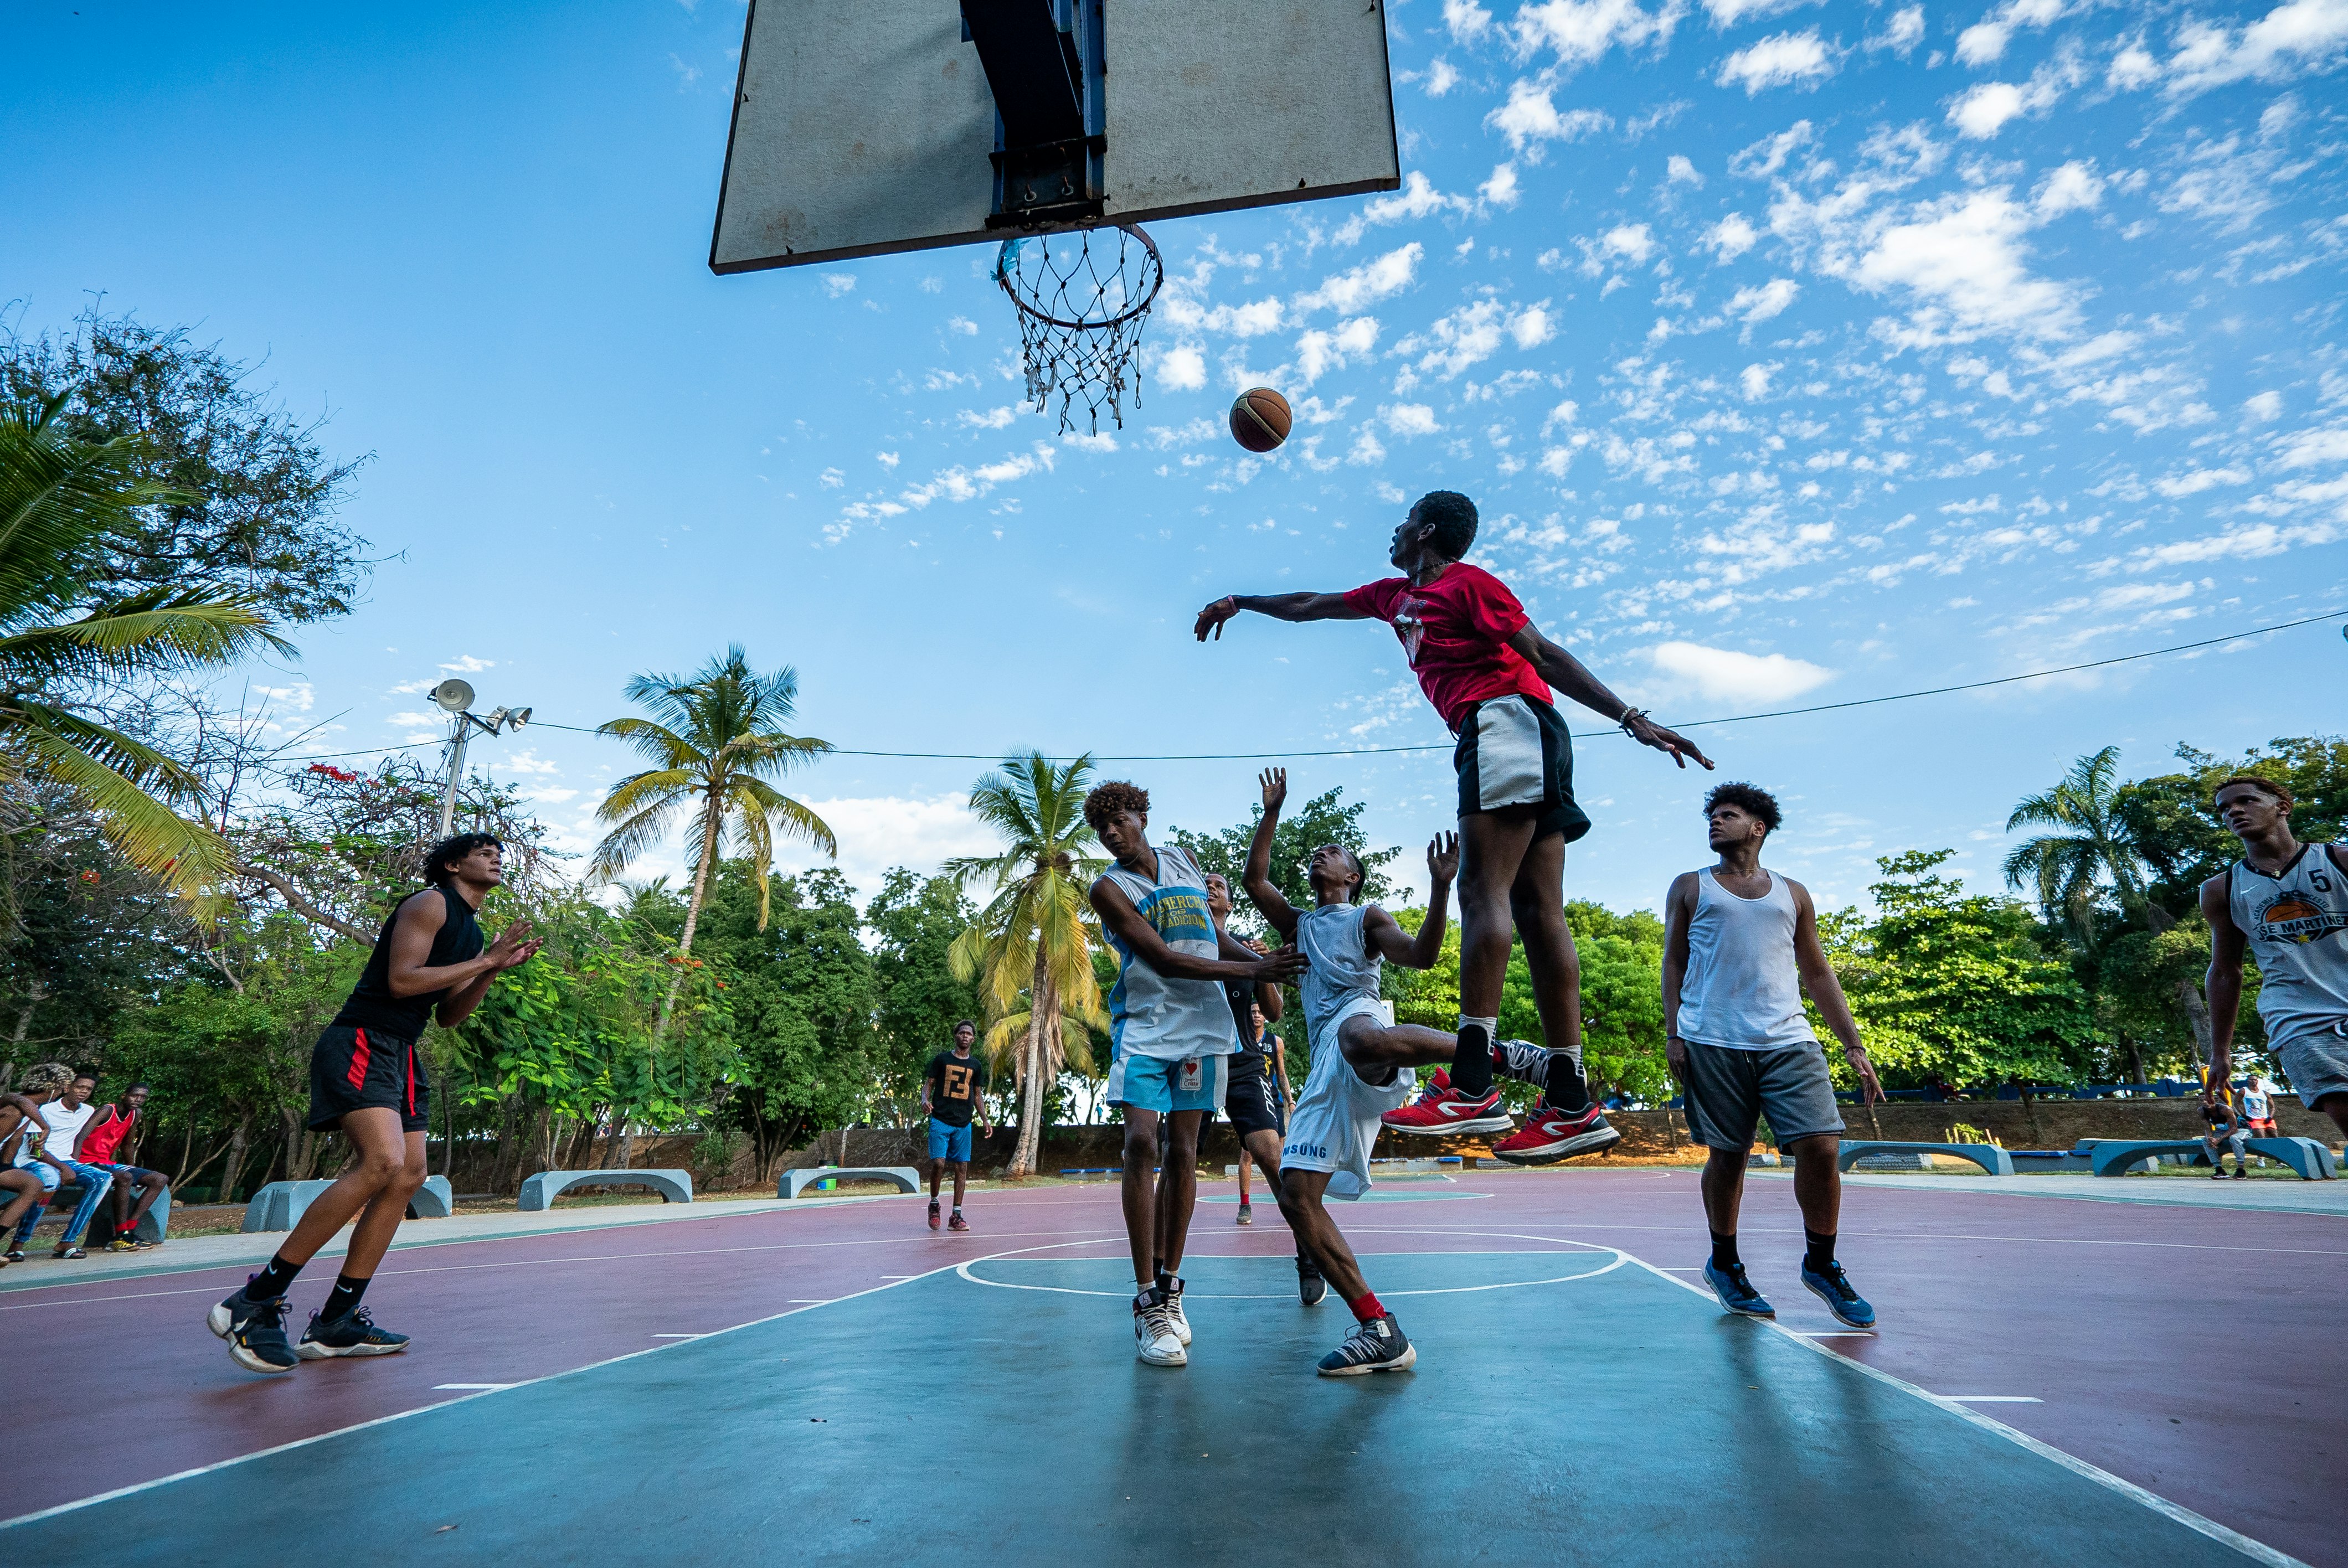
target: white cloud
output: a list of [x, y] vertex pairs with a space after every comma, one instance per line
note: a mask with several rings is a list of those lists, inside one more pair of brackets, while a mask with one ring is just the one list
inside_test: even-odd
[[1757, 655], [1674, 640], [1653, 648], [1650, 656], [1657, 671], [1711, 700], [1736, 702], [1780, 702], [1813, 691], [1834, 678], [1835, 671], [1782, 654]]
[[2115, 55], [2106, 73], [2106, 84], [2116, 90], [2133, 90], [2157, 81], [2162, 74], [2162, 67], [2157, 57], [2137, 42], [2131, 41], [2125, 44]]
[[1756, 401], [1767, 395], [1771, 374], [1780, 366], [1773, 362], [1768, 364], [1755, 364], [1746, 365], [1739, 374], [1739, 383], [1742, 395], [1746, 401]]
[[1544, 303], [1526, 308], [1509, 322], [1507, 328], [1519, 349], [1529, 349], [1548, 341], [1555, 335], [1555, 325]]
[[1684, 10], [1682, 0], [1663, 0], [1650, 13], [1632, 0], [1543, 0], [1521, 5], [1510, 27], [1519, 52], [1528, 56], [1544, 47], [1552, 50], [1568, 71], [1594, 61], [1617, 43], [1629, 51], [1651, 43], [1659, 48], [1667, 42]]
[[1701, 188], [1704, 182], [1703, 177], [1696, 169], [1692, 160], [1684, 155], [1671, 155], [1667, 160], [1667, 182], [1671, 184], [1689, 183]]
[[2254, 395], [2244, 400], [2243, 406], [2247, 417], [2260, 423], [2271, 422], [2281, 415], [2281, 399], [2280, 394], [2270, 390]]
[[1323, 308], [1334, 309], [1343, 314], [1357, 314], [1363, 306], [1398, 293], [1415, 281], [1417, 266], [1425, 252], [1420, 242], [1413, 241], [1346, 272], [1325, 278], [1319, 288], [1297, 297], [1292, 303], [1300, 315]]
[[950, 317], [946, 324], [950, 331], [964, 335], [975, 336], [979, 330], [974, 321], [958, 314]]
[[834, 832], [839, 848], [836, 863], [800, 841], [778, 839], [774, 849], [778, 869], [787, 874], [835, 865], [864, 899], [879, 892], [888, 868], [902, 865], [926, 870], [953, 856], [993, 854], [1000, 847], [994, 834], [970, 813], [965, 796], [953, 794], [932, 797], [852, 797], [803, 800]]
[[1856, 286], [1871, 292], [1904, 287], [1921, 298], [1901, 339], [1912, 344], [1966, 340], [1984, 333], [2006, 333], [2027, 337], [2056, 338], [2073, 335], [2079, 328], [2079, 293], [2075, 288], [2030, 274], [2024, 236], [2031, 226], [2031, 214], [2002, 188], [1968, 192], [1917, 206], [1910, 220], [1879, 228], [1867, 251], [1843, 272]]
[[1182, 343], [1162, 350], [1158, 354], [1152, 377], [1158, 384], [1174, 391], [1196, 391], [1204, 387], [1206, 380], [1205, 358], [1202, 349], [1195, 343]]
[[2252, 477], [2248, 469], [2237, 467], [2199, 469], [2155, 480], [2155, 487], [2162, 496], [2171, 498], [2181, 498], [2222, 486], [2241, 485], [2249, 482]]
[[1749, 325], [1773, 318], [1786, 310], [1798, 294], [1800, 287], [1792, 279], [1776, 278], [1763, 285], [1743, 287], [1731, 299], [1725, 308], [1726, 313]]
[[2034, 194], [2033, 204], [2038, 221], [2045, 222], [2075, 210], [2094, 209], [2100, 203], [2105, 184], [2095, 172], [2091, 163], [2075, 160], [2067, 161], [2048, 174]]
[[2343, 49], [2348, 49], [2348, 0], [2290, 0], [2239, 31], [2199, 20], [2188, 20], [2175, 31], [2175, 50], [2168, 65], [2168, 92], [2178, 96], [2188, 95], [2249, 78], [2281, 80], [2301, 74], [2327, 72], [2340, 64]]
[[539, 758], [532, 747], [509, 758], [500, 759], [499, 765], [505, 770], [520, 775], [552, 775], [561, 773], [561, 767], [552, 762]]
[[2016, 28], [2042, 29], [2061, 17], [2066, 9], [2065, 0], [2007, 0], [1986, 15], [1981, 22], [1962, 31], [1955, 49], [1958, 58], [1965, 64], [1977, 67], [1993, 63], [2003, 56]]
[[2127, 563], [2127, 570], [2138, 571], [2230, 559], [2258, 559], [2283, 553], [2294, 548], [2332, 543], [2343, 536], [2340, 527], [2326, 522], [2288, 528], [2261, 523], [2204, 537], [2136, 550]]
[[387, 722], [393, 725], [406, 728], [439, 727], [448, 722], [448, 714], [438, 712], [403, 712], [389, 715]]
[[1443, 0], [1442, 15], [1453, 39], [1463, 43], [1471, 42], [1485, 36], [1492, 28], [1492, 14], [1474, 0]]
[[1806, 119], [1796, 122], [1785, 131], [1761, 138], [1732, 156], [1729, 164], [1731, 173], [1744, 179], [1763, 179], [1775, 175], [1784, 167], [1791, 154], [1810, 142], [1813, 138], [1812, 123]]
[[1438, 192], [1424, 172], [1415, 169], [1406, 174], [1402, 190], [1369, 200], [1359, 211], [1334, 231], [1332, 238], [1339, 244], [1350, 244], [1359, 240], [1367, 226], [1423, 220], [1441, 212], [1471, 212], [1475, 204], [1468, 199]]
[[1614, 121], [1601, 111], [1585, 108], [1560, 111], [1551, 99], [1552, 85], [1520, 77], [1511, 84], [1508, 103], [1488, 114], [1485, 123], [1505, 135], [1513, 150], [1537, 162], [1543, 149], [1541, 144], [1552, 140], [1573, 140], [1611, 128]]
[[2277, 439], [2279, 457], [2282, 466], [2295, 468], [2327, 463], [2348, 462], [2348, 425], [2336, 425], [2295, 433]]
[[1893, 14], [1886, 22], [1882, 31], [1865, 38], [1865, 47], [1870, 51], [1889, 50], [1904, 59], [1923, 37], [1925, 31], [1923, 8], [1921, 5], [1911, 5]]
[[1438, 433], [1442, 427], [1437, 421], [1432, 409], [1428, 405], [1406, 403], [1382, 406], [1379, 412], [1390, 432], [1399, 436], [1411, 437]]
[[819, 275], [830, 298], [838, 299], [855, 290], [859, 282], [855, 274], [839, 272], [829, 272]]
[[454, 661], [441, 663], [438, 667], [444, 670], [460, 673], [479, 673], [494, 667], [496, 661], [486, 661], [469, 655], [459, 655]]
[[1376, 318], [1365, 316], [1343, 322], [1334, 331], [1312, 330], [1302, 334], [1295, 343], [1303, 384], [1308, 385], [1331, 369], [1341, 368], [1373, 351], [1381, 327]]
[[1787, 86], [1814, 87], [1834, 74], [1839, 60], [1836, 51], [1813, 28], [1799, 34], [1775, 35], [1731, 55], [1722, 63], [1715, 80], [1722, 87], [1742, 86], [1750, 97], [1766, 88]]
[[982, 413], [967, 409], [957, 412], [957, 423], [965, 428], [997, 430], [1008, 427], [1019, 415], [1019, 409], [1010, 405], [1001, 405]]
[[1714, 251], [1717, 261], [1722, 263], [1732, 261], [1753, 248], [1759, 236], [1741, 213], [1730, 213], [1703, 233], [1696, 243]]
[[1772, 16], [1805, 5], [1823, 4], [1825, 0], [1702, 0], [1703, 7], [1709, 16], [1715, 29], [1724, 30], [1746, 22]]
[[1493, 206], [1514, 207], [1519, 198], [1519, 188], [1515, 165], [1511, 162], [1504, 162], [1496, 166], [1488, 180], [1478, 187], [1478, 198]]

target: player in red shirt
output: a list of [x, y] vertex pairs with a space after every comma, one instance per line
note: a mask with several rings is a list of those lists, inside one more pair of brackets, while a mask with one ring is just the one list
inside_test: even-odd
[[1543, 1030], [1553, 1051], [1542, 1102], [1524, 1127], [1493, 1147], [1500, 1159], [1540, 1164], [1609, 1147], [1621, 1139], [1589, 1099], [1582, 1070], [1578, 963], [1562, 907], [1563, 849], [1591, 826], [1573, 800], [1568, 727], [1550, 702], [1552, 688], [1622, 726], [1633, 740], [1710, 769], [1714, 764], [1689, 742], [1617, 698], [1571, 654], [1540, 633], [1510, 590], [1491, 574], [1463, 562], [1479, 524], [1474, 503], [1458, 492], [1434, 491], [1416, 502], [1394, 536], [1389, 559], [1403, 574], [1344, 592], [1224, 597], [1200, 610], [1194, 630], [1202, 642], [1243, 610], [1290, 621], [1375, 619], [1390, 622], [1425, 692], [1456, 736], [1460, 844], [1461, 1009], [1457, 1057], [1419, 1102], [1384, 1118], [1397, 1132], [1435, 1134], [1508, 1129], [1512, 1123], [1492, 1083], [1497, 1026], [1513, 927], [1522, 936]]

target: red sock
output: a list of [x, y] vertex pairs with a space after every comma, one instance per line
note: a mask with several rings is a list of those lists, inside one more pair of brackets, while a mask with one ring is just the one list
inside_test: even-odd
[[1359, 1297], [1350, 1300], [1347, 1304], [1358, 1320], [1365, 1323], [1375, 1321], [1385, 1316], [1385, 1309], [1374, 1292], [1366, 1292]]

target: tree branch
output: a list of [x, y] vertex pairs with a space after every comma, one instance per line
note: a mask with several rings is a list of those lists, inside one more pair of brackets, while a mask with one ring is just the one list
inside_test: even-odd
[[260, 880], [274, 890], [294, 912], [310, 920], [358, 942], [372, 943], [375, 935], [343, 920], [319, 907], [301, 893], [292, 882], [278, 874], [240, 858], [239, 866], [241, 871]]

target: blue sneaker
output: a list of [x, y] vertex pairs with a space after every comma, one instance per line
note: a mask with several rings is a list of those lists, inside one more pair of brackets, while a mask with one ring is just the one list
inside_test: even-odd
[[1724, 1309], [1731, 1314], [1767, 1318], [1775, 1318], [1775, 1308], [1752, 1286], [1741, 1263], [1725, 1271], [1718, 1269], [1708, 1259], [1703, 1270], [1705, 1281], [1713, 1288]]
[[1878, 1320], [1873, 1307], [1851, 1286], [1839, 1263], [1829, 1263], [1823, 1273], [1804, 1267], [1801, 1276], [1802, 1284], [1823, 1302], [1837, 1319], [1854, 1328], [1872, 1328]]

